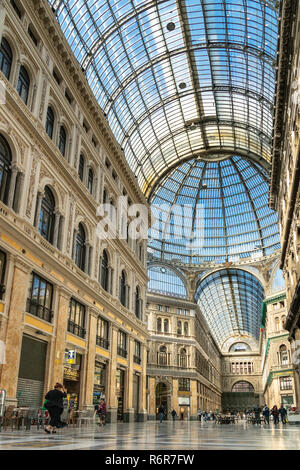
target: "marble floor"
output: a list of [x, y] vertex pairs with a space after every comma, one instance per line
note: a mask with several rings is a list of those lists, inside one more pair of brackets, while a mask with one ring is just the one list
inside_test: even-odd
[[272, 423], [268, 426], [247, 425], [243, 422], [231, 425], [220, 425], [210, 422], [203, 423], [195, 422], [169, 422], [161, 423], [155, 422], [125, 424], [121, 423], [106, 425], [103, 429], [96, 425], [80, 428], [65, 428], [54, 435], [48, 435], [41, 428], [38, 432], [34, 427], [29, 431], [1, 431], [0, 436], [0, 450], [114, 450], [242, 450], [300, 450], [300, 427], [279, 424], [275, 427]]

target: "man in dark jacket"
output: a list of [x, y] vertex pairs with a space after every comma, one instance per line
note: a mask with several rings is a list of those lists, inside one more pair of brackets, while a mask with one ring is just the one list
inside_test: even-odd
[[263, 412], [264, 420], [266, 424], [269, 424], [270, 411], [267, 405], [265, 403], [264, 409], [263, 407]]
[[254, 409], [255, 418], [255, 422], [256, 424], [260, 424], [260, 416], [261, 410], [258, 404]]
[[57, 382], [53, 390], [51, 390], [47, 393], [45, 397], [46, 401], [45, 408], [49, 411], [50, 417], [50, 421], [49, 425], [45, 427], [45, 432], [49, 433], [56, 433], [56, 427], [62, 427], [61, 419], [60, 418], [63, 411], [64, 406], [63, 399], [67, 397], [66, 391], [63, 385]]
[[287, 420], [286, 422], [287, 411], [281, 403], [281, 406], [278, 411], [281, 418], [281, 420], [282, 424], [286, 424]]
[[160, 423], [162, 423], [164, 415], [164, 409], [162, 405], [161, 404], [158, 411], [159, 415]]

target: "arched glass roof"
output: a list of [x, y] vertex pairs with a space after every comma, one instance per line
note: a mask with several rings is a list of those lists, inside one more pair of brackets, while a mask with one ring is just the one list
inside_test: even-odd
[[184, 159], [201, 154], [214, 154], [222, 152], [249, 156], [263, 164], [270, 161], [270, 149], [272, 126], [272, 112], [275, 81], [274, 66], [276, 55], [278, 29], [277, 0], [54, 0], [48, 0], [56, 15], [63, 32], [80, 64], [95, 95], [108, 120], [143, 191], [147, 195], [165, 170]]
[[169, 268], [166, 266], [153, 265], [148, 267], [148, 278], [149, 276], [148, 290], [152, 292], [172, 296], [172, 297], [187, 298], [187, 292], [186, 287], [181, 277], [174, 270]]
[[196, 299], [201, 310], [218, 345], [222, 350], [222, 345], [226, 339], [235, 336], [240, 340], [242, 335], [251, 336], [258, 341], [260, 330], [260, 317], [262, 300], [264, 299], [264, 289], [258, 280], [251, 274], [242, 270], [229, 269], [225, 269], [213, 273], [204, 279], [197, 288]]
[[273, 291], [277, 291], [284, 290], [285, 288], [285, 282], [282, 270], [280, 269], [278, 269], [275, 275], [273, 280], [272, 289]]
[[216, 264], [227, 262], [242, 262], [273, 254], [280, 246], [276, 212], [268, 208], [268, 185], [266, 172], [258, 163], [236, 156], [219, 161], [208, 161], [193, 159], [181, 164], [163, 178], [154, 190], [151, 198], [152, 210], [156, 220], [150, 231], [149, 250], [154, 259], [180, 262], [193, 265], [202, 265], [206, 262]]

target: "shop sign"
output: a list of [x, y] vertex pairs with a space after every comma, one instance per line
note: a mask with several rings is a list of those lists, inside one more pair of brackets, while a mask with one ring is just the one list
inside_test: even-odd
[[179, 406], [190, 406], [190, 398], [188, 397], [178, 397], [178, 402]]
[[68, 364], [76, 364], [76, 350], [68, 350], [67, 356], [67, 360]]
[[66, 367], [64, 367], [64, 378], [68, 380], [79, 381], [80, 377], [80, 374], [78, 370], [72, 368]]

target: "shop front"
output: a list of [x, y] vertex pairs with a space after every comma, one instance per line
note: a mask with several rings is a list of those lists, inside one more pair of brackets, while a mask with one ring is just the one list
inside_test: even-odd
[[18, 406], [25, 407], [39, 407], [42, 405], [44, 397], [44, 386], [46, 363], [47, 349], [48, 343], [31, 336], [24, 334], [23, 336], [19, 370], [17, 392]]
[[93, 403], [94, 405], [98, 404], [100, 399], [103, 398], [106, 400], [106, 363], [101, 363], [103, 362], [96, 361], [95, 364], [94, 382], [93, 399]]
[[72, 350], [65, 350], [65, 356], [64, 375], [63, 384], [67, 391], [67, 395], [69, 407], [76, 410], [79, 408], [80, 390], [80, 386], [82, 363], [82, 355]]
[[190, 397], [180, 396], [179, 395], [178, 399], [179, 419], [182, 420], [189, 419], [190, 409]]
[[136, 373], [134, 373], [133, 378], [133, 391], [132, 395], [133, 399], [133, 405], [135, 417], [135, 420], [139, 419], [138, 418], [139, 409], [139, 405], [140, 385], [140, 374]]
[[117, 419], [121, 422], [124, 418], [124, 403], [125, 383], [125, 370], [121, 369], [117, 369], [116, 372], [116, 394], [118, 407], [117, 412]]

